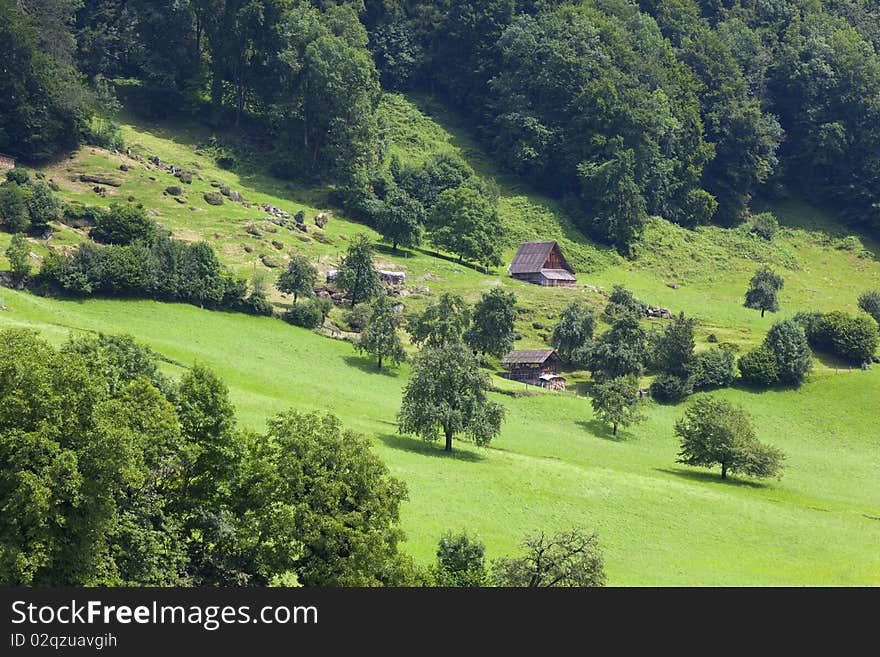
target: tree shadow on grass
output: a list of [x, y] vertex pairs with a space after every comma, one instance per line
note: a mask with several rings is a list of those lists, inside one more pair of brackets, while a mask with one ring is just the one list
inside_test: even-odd
[[377, 374], [392, 378], [397, 378], [398, 374], [397, 368], [384, 362], [382, 369], [379, 369], [375, 358], [364, 356], [350, 355], [343, 358], [347, 365], [358, 369], [368, 374]]
[[743, 487], [759, 489], [767, 488], [767, 484], [751, 480], [740, 479], [730, 475], [726, 479], [722, 479], [720, 475], [720, 471], [706, 471], [692, 470], [681, 468], [654, 468], [655, 471], [676, 476], [696, 482], [702, 483], [717, 484], [736, 487]]
[[612, 427], [601, 421], [594, 419], [589, 421], [576, 421], [576, 424], [590, 433], [602, 439], [614, 442], [625, 442], [629, 438], [634, 438], [634, 435], [619, 427], [617, 436], [614, 436]]
[[393, 449], [410, 452], [422, 455], [469, 462], [479, 462], [485, 460], [486, 456], [470, 451], [463, 451], [453, 446], [453, 451], [449, 453], [443, 450], [443, 441], [430, 443], [420, 438], [410, 437], [394, 434], [380, 434], [376, 437], [387, 446]]

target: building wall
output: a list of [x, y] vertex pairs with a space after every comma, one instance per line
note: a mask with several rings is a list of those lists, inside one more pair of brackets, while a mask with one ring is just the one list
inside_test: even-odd
[[0, 169], [11, 169], [15, 167], [15, 162], [14, 158], [4, 156], [0, 155]]

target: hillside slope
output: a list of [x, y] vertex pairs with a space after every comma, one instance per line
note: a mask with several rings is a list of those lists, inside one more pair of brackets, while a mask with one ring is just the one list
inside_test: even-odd
[[[755, 415], [759, 438], [783, 449], [788, 455], [783, 480], [751, 484], [677, 466], [673, 425], [685, 406], [649, 405], [647, 421], [614, 440], [594, 418], [588, 401], [573, 394], [493, 395], [509, 409], [502, 435], [487, 451], [460, 445], [451, 459], [432, 446], [396, 434], [395, 418], [408, 368], [379, 373], [350, 346], [270, 319], [199, 310], [186, 305], [131, 301], [60, 301], [4, 290], [0, 327], [32, 326], [57, 341], [80, 330], [131, 334], [159, 351], [172, 375], [200, 361], [227, 380], [243, 426], [260, 428], [266, 417], [288, 407], [333, 410], [350, 426], [373, 437], [377, 452], [411, 489], [402, 520], [409, 539], [406, 549], [427, 564], [442, 531], [466, 528], [485, 539], [490, 558], [513, 552], [524, 532], [581, 526], [599, 531], [612, 584], [668, 584], [829, 585], [880, 584], [880, 496], [876, 468], [880, 452], [873, 423], [880, 386], [880, 371], [851, 371], [825, 356], [803, 389], [756, 392], [735, 388], [719, 393]], [[579, 288], [549, 290], [512, 281], [501, 268], [486, 275], [425, 248], [396, 256], [383, 248], [378, 263], [407, 272], [410, 285], [430, 288], [406, 298], [407, 310], [419, 310], [441, 291], [457, 291], [472, 301], [493, 285], [514, 291], [524, 309], [517, 322], [522, 347], [541, 346], [561, 307], [579, 297], [598, 307], [605, 301], [598, 289], [622, 282], [647, 301], [699, 319], [698, 348], [706, 348], [709, 332], [743, 349], [760, 341], [772, 323], [801, 309], [855, 311], [858, 292], [880, 284], [877, 244], [843, 239], [817, 211], [794, 202], [772, 206], [784, 226], [771, 244], [749, 234], [747, 228], [685, 230], [654, 218], [636, 258], [628, 262], [580, 236], [560, 206], [505, 176], [448, 111], [429, 99], [388, 96], [384, 101], [393, 151], [412, 162], [448, 148], [462, 154], [480, 174], [498, 185], [500, 210], [511, 235], [508, 258], [520, 239], [557, 238], [578, 266]], [[67, 200], [106, 204], [114, 197], [142, 201], [180, 239], [208, 239], [226, 264], [239, 271], [275, 276], [261, 255], [283, 262], [288, 253], [305, 253], [325, 270], [334, 266], [352, 234], [372, 231], [337, 214], [323, 232], [296, 233], [275, 225], [258, 204], [268, 203], [293, 213], [303, 208], [309, 217], [326, 208], [326, 189], [304, 189], [253, 171], [221, 170], [203, 145], [211, 137], [197, 127], [129, 122], [123, 132], [136, 151], [198, 172], [182, 204], [161, 192], [177, 181], [171, 174], [124, 156], [88, 148], [46, 170]], [[763, 261], [774, 265], [786, 279], [781, 313], [765, 317], [740, 305], [750, 275]], [[229, 185], [250, 203], [209, 207], [202, 198], [213, 182]], [[78, 179], [81, 173], [113, 175], [124, 182], [100, 197]], [[59, 226], [51, 245], [69, 245], [85, 238], [85, 232]], [[522, 392], [524, 388], [496, 379], [497, 386]], [[45, 245], [32, 240], [35, 255], [45, 254]], [[0, 234], [0, 252], [9, 237]]]

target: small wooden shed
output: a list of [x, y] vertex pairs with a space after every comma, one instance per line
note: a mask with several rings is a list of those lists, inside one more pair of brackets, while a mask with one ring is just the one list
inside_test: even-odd
[[0, 154], [0, 170], [7, 170], [15, 168], [16, 162], [15, 157], [1, 153]]
[[[533, 385], [548, 387], [545, 383], [549, 383], [555, 379], [561, 379], [564, 390], [564, 379], [556, 374], [560, 363], [559, 355], [552, 348], [544, 350], [514, 350], [507, 354], [501, 362], [507, 368], [509, 379]], [[558, 386], [559, 382], [553, 384]]]
[[539, 242], [525, 242], [520, 245], [512, 263], [508, 268], [513, 278], [542, 286], [563, 287], [574, 287], [577, 281], [573, 269], [566, 260], [557, 242], [553, 241], [543, 241]]

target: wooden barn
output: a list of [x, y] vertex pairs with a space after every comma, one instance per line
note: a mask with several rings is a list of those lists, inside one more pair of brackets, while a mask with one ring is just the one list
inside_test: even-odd
[[15, 158], [6, 154], [0, 153], [0, 170], [6, 170], [15, 168]]
[[552, 349], [544, 350], [515, 350], [506, 355], [501, 362], [508, 370], [509, 379], [554, 390], [565, 390], [565, 378], [558, 375], [557, 371], [560, 361], [558, 354]]
[[514, 278], [538, 285], [557, 287], [574, 287], [577, 281], [573, 268], [569, 265], [556, 241], [543, 241], [541, 242], [525, 242], [521, 244], [513, 261], [508, 269]]

